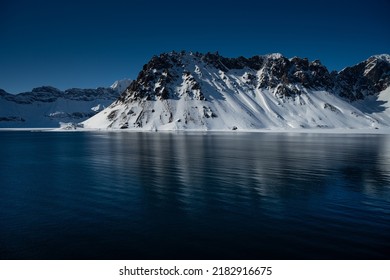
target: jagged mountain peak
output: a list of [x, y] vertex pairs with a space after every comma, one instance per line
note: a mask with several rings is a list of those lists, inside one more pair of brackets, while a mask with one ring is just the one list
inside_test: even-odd
[[269, 53], [271, 54], [267, 54], [262, 57], [264, 57], [268, 59], [277, 59], [286, 58], [282, 55], [284, 54], [278, 53]]
[[369, 58], [368, 59], [368, 60], [372, 60], [374, 59], [384, 61], [390, 63], [390, 55], [388, 54], [377, 54], [379, 55], [374, 55]]
[[149, 62], [145, 64], [143, 70], [148, 69], [154, 69], [159, 70], [169, 68], [175, 66], [181, 66], [193, 63], [203, 63], [207, 65], [211, 65], [223, 71], [226, 71], [234, 69], [242, 69], [246, 67], [252, 68], [258, 70], [268, 61], [280, 60], [287, 61], [288, 59], [279, 53], [274, 53], [263, 55], [258, 55], [247, 58], [242, 56], [235, 58], [224, 57], [217, 52], [210, 52], [204, 53], [183, 51], [179, 52], [171, 51], [173, 52], [163, 53], [153, 56]]
[[[244, 71], [246, 80], [259, 88], [276, 89], [280, 95], [292, 95], [298, 92], [295, 85], [300, 85], [311, 88], [328, 88], [332, 87], [332, 83], [330, 75], [327, 69], [317, 60], [311, 62], [306, 58], [300, 58], [296, 57], [289, 59], [278, 53], [255, 56], [248, 58], [242, 56], [235, 58], [227, 58], [222, 56], [217, 52], [211, 53], [185, 52], [176, 52], [164, 53], [155, 56], [145, 65], [135, 81], [134, 80], [122, 95], [119, 102], [125, 102], [128, 100], [134, 100], [138, 98], [144, 98], [151, 100], [158, 98], [168, 99], [177, 97], [177, 93], [166, 85], [174, 83], [183, 83], [185, 79], [191, 89], [198, 92], [194, 94], [198, 98], [203, 99], [200, 80], [202, 80], [202, 69], [210, 68], [219, 73], [219, 79], [225, 79], [227, 82], [228, 77], [221, 77], [222, 73], [228, 73], [240, 70]], [[211, 77], [211, 79], [217, 79], [217, 77]]]
[[390, 71], [390, 55], [386, 54], [382, 54], [378, 55], [375, 55], [370, 57], [366, 60], [360, 63], [364, 66], [364, 74], [367, 75], [370, 71], [374, 70], [378, 70], [378, 69], [386, 74], [388, 74], [386, 72]]
[[374, 95], [384, 90], [390, 86], [390, 56], [386, 54], [370, 56], [369, 58], [353, 66], [347, 67], [340, 71], [336, 78], [335, 87], [338, 93], [343, 97], [352, 101], [364, 99], [365, 97]]
[[132, 80], [130, 79], [125, 78], [115, 81], [110, 87], [110, 88], [120, 93], [123, 93], [130, 84], [131, 84]]
[[[376, 119], [355, 107], [351, 102], [368, 97], [378, 98], [380, 92], [385, 89], [389, 75], [385, 70], [387, 64], [369, 61], [347, 68], [342, 71], [329, 73], [326, 67], [318, 60], [310, 61], [306, 58], [293, 57], [289, 59], [280, 54], [259, 55], [248, 58], [242, 56], [235, 58], [225, 58], [217, 52], [212, 53], [182, 52], [165, 53], [154, 56], [142, 69], [138, 76], [123, 93], [120, 98], [105, 110], [84, 123], [86, 128], [121, 128], [154, 130], [201, 129], [251, 129], [277, 127], [371, 127], [390, 124], [390, 117], [385, 114]], [[387, 112], [382, 102], [374, 102], [370, 98], [369, 112]], [[366, 72], [369, 63], [375, 64], [372, 71]], [[382, 73], [380, 77], [374, 73]]]

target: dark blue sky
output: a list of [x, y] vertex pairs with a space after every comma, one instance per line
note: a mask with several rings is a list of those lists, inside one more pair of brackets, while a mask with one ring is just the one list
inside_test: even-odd
[[243, 1], [202, 1], [143, 1], [139, 0], [129, 1], [114, 0], [106, 1], [54, 1], [0, 0], [0, 87], [11, 93], [18, 93], [42, 85], [51, 85], [59, 88], [108, 86], [117, 79], [126, 77], [135, 78], [142, 67], [153, 55], [172, 50], [215, 51], [227, 57], [250, 56], [275, 52], [279, 52], [288, 57], [296, 56], [307, 57], [311, 60], [319, 59], [331, 70], [339, 70], [346, 66], [358, 63], [373, 54], [390, 53], [390, 0], [349, 1], [335, 0], [321, 1], [270, 1], [249, 0]]

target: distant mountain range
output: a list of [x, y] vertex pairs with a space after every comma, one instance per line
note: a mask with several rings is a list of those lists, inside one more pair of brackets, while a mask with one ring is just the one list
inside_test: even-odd
[[46, 86], [35, 88], [30, 92], [26, 92], [15, 95], [6, 92], [0, 89], [0, 128], [21, 128], [38, 127], [42, 128], [51, 127], [59, 127], [61, 122], [71, 122], [76, 123], [81, 122], [91, 117], [108, 106], [119, 97], [119, 96], [127, 87], [132, 80], [122, 79], [124, 80], [116, 81], [110, 88], [84, 89], [73, 88], [63, 91], [53, 87]]
[[303, 58], [294, 57], [289, 59], [279, 54], [249, 57], [226, 58], [216, 53], [171, 52], [155, 56], [144, 66], [137, 79], [133, 81], [114, 103], [81, 124], [84, 128], [151, 130], [247, 130], [283, 128], [381, 128], [390, 126], [390, 56], [386, 54], [373, 56], [360, 63], [337, 72], [331, 72], [317, 60], [313, 61]]

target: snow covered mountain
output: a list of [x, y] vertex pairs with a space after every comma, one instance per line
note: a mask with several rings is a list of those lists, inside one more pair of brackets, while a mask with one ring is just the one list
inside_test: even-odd
[[113, 83], [110, 87], [112, 89], [120, 93], [123, 93], [131, 83], [132, 81], [131, 79], [123, 78], [125, 79], [118, 80]]
[[289, 59], [279, 54], [249, 57], [225, 58], [216, 53], [203, 53], [171, 52], [155, 56], [143, 68], [137, 77], [114, 103], [82, 124], [86, 128], [99, 128], [153, 130], [241, 130], [287, 128], [378, 128], [390, 126], [390, 55], [373, 56], [357, 65], [346, 68], [339, 72], [330, 72], [317, 60], [311, 62], [306, 59], [296, 57]]
[[16, 95], [10, 94], [0, 89], [0, 128], [4, 128], [59, 127], [61, 122], [72, 122], [77, 123], [87, 119], [102, 110], [116, 100], [120, 94], [120, 82], [117, 87], [113, 88], [81, 89], [74, 88], [62, 91], [53, 87], [46, 86], [35, 88], [30, 92], [21, 93]]

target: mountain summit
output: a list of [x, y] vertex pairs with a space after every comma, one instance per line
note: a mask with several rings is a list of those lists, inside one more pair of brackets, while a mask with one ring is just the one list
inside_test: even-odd
[[144, 66], [137, 79], [133, 81], [115, 102], [106, 109], [83, 123], [85, 128], [101, 128], [155, 130], [180, 130], [184, 129], [205, 130], [224, 130], [272, 128], [378, 128], [390, 125], [390, 112], [388, 108], [390, 77], [390, 62], [389, 55], [376, 55], [354, 66], [346, 68], [339, 72], [330, 72], [319, 60], [311, 61], [305, 58], [294, 57], [289, 59], [280, 54], [273, 54], [250, 57], [226, 58], [216, 53], [203, 54], [188, 52], [172, 52], [155, 56]]

